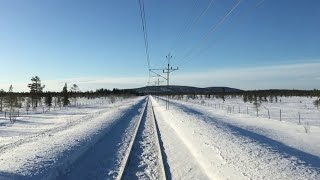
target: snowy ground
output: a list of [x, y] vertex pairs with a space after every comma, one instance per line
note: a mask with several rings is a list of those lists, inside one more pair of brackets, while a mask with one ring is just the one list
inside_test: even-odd
[[150, 102], [148, 104], [146, 112], [142, 118], [141, 125], [137, 133], [136, 141], [134, 145], [133, 144], [133, 149], [131, 157], [129, 161], [128, 167], [125, 174], [124, 179], [163, 179], [161, 172], [161, 166], [159, 158], [159, 154], [156, 136], [155, 135], [155, 131], [153, 115]]
[[[132, 155], [126, 169], [125, 179], [162, 179], [161, 164], [161, 158], [168, 179], [320, 179], [320, 127], [312, 124], [307, 134], [303, 126], [289, 120], [283, 121], [258, 117], [250, 114], [229, 112], [208, 105], [174, 100], [170, 105], [170, 111], [166, 111], [164, 101], [151, 97], [144, 114], [144, 109], [148, 98], [142, 97], [120, 100], [114, 104], [100, 104], [89, 107], [73, 108], [66, 110], [58, 110], [41, 114], [23, 115], [13, 124], [6, 122], [0, 125], [0, 179], [116, 179], [123, 168], [141, 117], [141, 125], [137, 132], [136, 141], [133, 145]], [[156, 135], [157, 130], [154, 125], [151, 103], [152, 102], [157, 120], [160, 142], [159, 147]], [[158, 152], [162, 152], [163, 160]]]
[[[317, 99], [316, 97], [311, 98], [309, 97], [278, 97], [278, 101], [273, 100], [273, 102], [262, 102], [258, 110], [258, 117], [263, 118], [269, 119], [269, 114], [271, 119], [280, 121], [280, 115], [281, 117], [281, 121], [291, 122], [292, 123], [299, 124], [299, 115], [300, 117], [300, 124], [308, 124], [312, 126], [316, 126], [320, 127], [320, 109], [318, 109], [313, 105], [313, 101]], [[232, 112], [230, 113], [245, 114], [249, 115], [253, 117], [257, 117], [257, 111], [253, 104], [249, 102], [244, 103], [243, 98], [239, 97], [231, 97], [227, 96], [224, 103], [221, 98], [216, 98], [206, 99], [200, 95], [196, 97], [199, 99], [189, 99], [186, 101], [190, 102], [200, 104], [207, 106], [211, 106], [212, 108]], [[281, 109], [281, 115], [279, 114]]]
[[189, 151], [200, 166], [203, 172], [211, 179], [320, 179], [320, 128], [314, 126], [311, 133], [307, 134], [304, 132], [303, 128], [295, 124], [261, 119], [248, 116], [242, 118], [238, 116], [228, 114], [223, 111], [218, 111], [214, 110], [210, 107], [205, 107], [190, 103], [174, 101], [171, 105], [170, 111], [165, 111], [164, 101], [160, 101], [160, 105], [156, 108], [158, 112], [163, 118], [166, 125], [172, 128], [179, 138], [183, 145], [187, 147]]
[[65, 113], [55, 113], [51, 115], [46, 114], [45, 118], [43, 115], [35, 115], [22, 122], [18, 121], [10, 126], [1, 127], [0, 165], [0, 179], [35, 179], [54, 178], [67, 174], [69, 170], [77, 160], [81, 157], [107, 133], [114, 129], [118, 124], [126, 124], [122, 122], [127, 120], [127, 116], [135, 116], [143, 103], [142, 98], [136, 98], [110, 105], [100, 107], [85, 111], [81, 109], [71, 115], [65, 115]]

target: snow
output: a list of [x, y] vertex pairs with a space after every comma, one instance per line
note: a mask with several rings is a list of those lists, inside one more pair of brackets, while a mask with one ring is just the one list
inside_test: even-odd
[[173, 101], [170, 111], [165, 111], [163, 101], [160, 101], [161, 106], [158, 107], [158, 111], [162, 111], [164, 117], [164, 122], [175, 131], [180, 139], [186, 146], [204, 171], [210, 179], [320, 179], [320, 167], [319, 150], [320, 138], [319, 129], [314, 128], [310, 135], [297, 130], [298, 125], [285, 122], [261, 120], [261, 119], [248, 116], [242, 119], [237, 116], [233, 117], [223, 111], [218, 112], [211, 107], [205, 107], [184, 102]]
[[[123, 120], [122, 116], [129, 115], [125, 113], [135, 106], [132, 105], [141, 102], [142, 98], [137, 98], [115, 104], [97, 108], [93, 108], [91, 112], [85, 115], [85, 110], [74, 111], [72, 116], [65, 116], [65, 114], [60, 117], [58, 112], [54, 117], [43, 118], [39, 119], [37, 115], [33, 115], [28, 121], [33, 123], [15, 123], [8, 127], [4, 127], [0, 131], [4, 134], [10, 133], [6, 136], [1, 136], [1, 143], [3, 138], [11, 137], [13, 132], [19, 136], [3, 143], [0, 149], [0, 179], [9, 178], [20, 179], [31, 178], [33, 179], [54, 178], [62, 174], [66, 174], [71, 165], [91, 147], [115, 126], [119, 121]], [[19, 132], [24, 132], [27, 130], [33, 132], [29, 136]], [[31, 126], [27, 124], [36, 123]], [[76, 114], [81, 115], [80, 119]]]
[[127, 170], [125, 174], [124, 179], [163, 179], [160, 168], [161, 168], [159, 157], [159, 153], [157, 146], [157, 141], [155, 133], [154, 121], [150, 102], [148, 104], [146, 112], [142, 118], [140, 127], [137, 133], [136, 141], [133, 147], [133, 151], [128, 166]]
[[163, 155], [165, 166], [166, 171], [168, 175], [168, 179], [208, 179], [208, 176], [204, 172], [200, 166], [195, 156], [191, 153], [185, 143], [180, 139], [184, 137], [179, 135], [168, 123], [170, 120], [167, 115], [165, 111], [162, 107], [159, 107], [158, 103], [153, 100], [154, 109], [156, 116], [160, 132], [161, 143], [163, 147], [164, 151], [164, 155]]
[[[59, 109], [41, 114], [34, 113], [18, 117], [16, 123], [11, 123], [7, 120], [0, 119], [0, 179], [117, 179], [123, 167], [141, 117], [141, 125], [137, 132], [137, 140], [133, 145], [133, 152], [126, 170], [126, 179], [163, 179], [161, 156], [163, 160], [163, 164], [168, 179], [320, 179], [320, 126], [318, 126], [318, 110], [311, 105], [313, 99], [300, 97], [288, 98], [281, 98], [281, 103], [263, 103], [263, 106], [270, 110], [271, 118], [267, 117], [264, 111], [259, 112], [261, 116], [257, 117], [254, 112], [247, 114], [244, 106], [253, 106], [249, 103], [243, 104], [239, 98], [228, 98], [223, 107], [239, 105], [244, 111], [228, 111], [213, 105], [220, 103], [218, 99], [209, 99], [182, 101], [172, 100], [169, 111], [165, 111], [165, 105], [163, 100], [158, 101], [151, 97], [152, 104], [148, 102], [147, 111], [143, 114], [148, 97], [138, 97], [119, 100], [115, 104], [106, 103], [98, 103], [87, 106]], [[281, 106], [285, 116], [281, 122], [276, 117], [276, 109]], [[294, 116], [298, 111], [305, 115], [302, 124], [298, 124]], [[152, 111], [151, 104], [153, 105], [158, 129], [156, 129]], [[307, 134], [304, 128], [305, 122], [309, 123], [310, 130]], [[159, 143], [156, 135], [159, 130]], [[206, 102], [198, 104], [201, 100]]]
[[[269, 119], [268, 111], [269, 109], [270, 119], [276, 120], [280, 121], [280, 109], [281, 111], [281, 121], [290, 122], [295, 124], [299, 124], [299, 113], [300, 115], [300, 123], [304, 125], [308, 123], [308, 124], [312, 126], [316, 126], [320, 127], [320, 109], [318, 109], [313, 105], [313, 101], [317, 99], [317, 97], [278, 97], [278, 102], [272, 101], [274, 102], [264, 102], [262, 101], [258, 111], [258, 117], [263, 118]], [[197, 99], [188, 99], [187, 101], [189, 102], [206, 105], [216, 109], [227, 111], [228, 107], [230, 108], [233, 113], [239, 113], [240, 108], [240, 114], [245, 114], [249, 115], [253, 117], [257, 117], [256, 109], [252, 103], [248, 102], [244, 103], [242, 98], [236, 97], [227, 96], [224, 103], [221, 98], [213, 98], [207, 99], [199, 95], [198, 94]]]

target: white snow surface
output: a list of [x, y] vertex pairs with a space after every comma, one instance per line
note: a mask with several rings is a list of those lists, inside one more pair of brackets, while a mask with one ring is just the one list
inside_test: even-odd
[[155, 126], [151, 107], [151, 103], [149, 102], [146, 108], [146, 112], [142, 118], [140, 127], [137, 133], [135, 144], [133, 145], [133, 149], [132, 153], [124, 179], [163, 179], [160, 168], [161, 164], [160, 165], [158, 146], [156, 141], [157, 141], [155, 134]]
[[49, 112], [46, 114], [36, 114], [19, 118], [15, 123], [8, 126], [0, 126], [0, 179], [53, 179], [67, 173], [72, 164], [114, 126], [121, 120], [120, 116], [124, 115], [132, 107], [139, 102], [141, 102], [143, 97], [120, 101], [114, 104], [104, 105], [94, 107], [78, 109], [77, 108], [61, 111]]
[[164, 150], [163, 156], [165, 169], [167, 173], [168, 179], [208, 179], [208, 177], [203, 170], [199, 164], [196, 158], [189, 150], [187, 146], [181, 139], [180, 135], [175, 130], [168, 122], [170, 120], [163, 109], [155, 100], [153, 100], [154, 110], [155, 112], [160, 133], [160, 140]]
[[[315, 107], [313, 101], [319, 98], [315, 97], [301, 97], [295, 96], [291, 97], [278, 97], [277, 103], [274, 98], [272, 103], [269, 98], [267, 98], [268, 102], [262, 101], [258, 110], [258, 117], [263, 118], [269, 119], [269, 114], [271, 119], [280, 121], [280, 109], [281, 111], [281, 121], [290, 122], [295, 124], [299, 124], [299, 114], [300, 116], [300, 124], [308, 124], [312, 126], [316, 126], [320, 127], [320, 109]], [[196, 99], [187, 99], [187, 97], [183, 98], [189, 102], [210, 106], [213, 108], [222, 110], [226, 111], [231, 110], [232, 113], [245, 114], [253, 117], [257, 116], [256, 108], [255, 108], [253, 103], [247, 102], [243, 102], [243, 97], [238, 97], [226, 96], [224, 101], [220, 98], [206, 98], [200, 95], [196, 95]], [[260, 100], [257, 101], [260, 102]]]
[[[205, 174], [211, 179], [320, 179], [320, 154], [319, 150], [320, 138], [320, 131], [318, 127], [312, 127], [311, 133], [306, 134], [301, 126], [288, 122], [281, 122], [273, 120], [228, 114], [224, 111], [219, 111], [215, 110], [211, 107], [205, 107], [198, 105], [185, 102], [173, 101], [170, 105], [170, 111], [165, 111], [164, 101], [160, 101], [157, 108], [157, 112], [163, 117], [163, 123], [173, 129], [179, 139], [188, 149], [194, 158], [189, 159], [198, 163]], [[188, 163], [189, 158], [185, 158], [184, 162]]]
[[[165, 111], [165, 104], [163, 100], [158, 101], [151, 97], [159, 130], [160, 145], [162, 149], [164, 165], [168, 179], [320, 179], [320, 130], [316, 120], [310, 119], [310, 132], [306, 133], [303, 124], [299, 125], [293, 120], [289, 118], [282, 120], [257, 117], [251, 114], [239, 113], [228, 113], [224, 110], [198, 104], [194, 102], [171, 101], [169, 111]], [[114, 104], [102, 104], [78, 108], [71, 108], [38, 114], [24, 115], [18, 118], [15, 123], [9, 123], [1, 118], [0, 125], [0, 179], [114, 179], [118, 177], [119, 171], [123, 166], [123, 161], [145, 105], [145, 97], [139, 97], [119, 101]], [[159, 167], [159, 157], [154, 135], [155, 130], [151, 120], [152, 114], [150, 105], [142, 123], [142, 127], [137, 136], [136, 154], [132, 166], [134, 170], [128, 179], [161, 179]], [[302, 99], [301, 103], [297, 97], [290, 104], [300, 104], [310, 99]], [[308, 106], [311, 113], [317, 111]], [[272, 109], [271, 102], [267, 108]], [[290, 110], [287, 105], [285, 109]]]

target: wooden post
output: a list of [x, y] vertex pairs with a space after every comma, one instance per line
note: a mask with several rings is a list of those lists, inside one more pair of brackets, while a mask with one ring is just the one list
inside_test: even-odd
[[249, 114], [248, 111], [248, 106], [247, 109], [247, 114]]
[[240, 104], [239, 106], [239, 114], [240, 112]]
[[267, 109], [268, 111], [268, 117], [270, 120], [270, 114], [269, 109]]
[[233, 114], [234, 112], [234, 105], [233, 107]]
[[281, 112], [281, 108], [280, 111], [280, 122], [282, 119], [281, 114], [282, 116]]
[[300, 112], [298, 112], [299, 120], [299, 124], [300, 126], [301, 122]]
[[6, 118], [6, 110], [5, 112], [5, 120]]
[[43, 114], [44, 112], [44, 106], [43, 108]]
[[20, 117], [19, 110], [18, 111], [18, 117]]

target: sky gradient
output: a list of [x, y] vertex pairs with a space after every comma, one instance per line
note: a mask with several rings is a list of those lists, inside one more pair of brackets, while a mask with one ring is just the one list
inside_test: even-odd
[[[303, 1], [299, 0], [249, 0], [242, 0], [236, 8], [215, 31], [209, 32], [237, 2], [237, 0], [215, 0], [204, 15], [198, 21], [194, 20], [207, 8], [211, 0], [165, 0], [161, 1], [151, 0], [145, 2], [146, 19], [151, 63], [151, 68], [162, 68], [165, 64], [165, 57], [170, 51], [173, 55], [172, 66], [179, 66], [180, 70], [172, 74], [172, 84], [204, 87], [217, 86], [226, 86], [243, 89], [268, 89], [272, 88], [303, 89], [320, 88], [320, 1], [316, 0]], [[149, 79], [143, 37], [138, 0], [94, 0], [90, 1], [80, 0], [52, 0], [48, 1], [34, 0], [0, 0], [0, 88], [7, 90], [11, 83], [16, 91], [28, 91], [27, 86], [32, 76], [38, 75], [46, 86], [45, 90], [60, 91], [64, 83], [72, 84], [77, 83], [81, 90], [94, 90], [98, 88], [133, 88], [147, 85]], [[156, 79], [150, 79], [151, 83]]]

